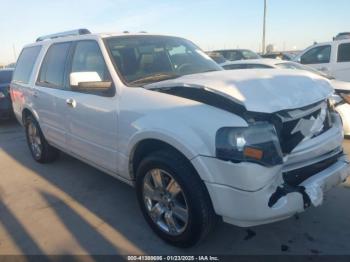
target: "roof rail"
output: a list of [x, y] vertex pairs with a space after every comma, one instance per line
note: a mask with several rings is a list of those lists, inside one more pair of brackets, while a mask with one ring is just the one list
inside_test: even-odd
[[36, 42], [42, 41], [44, 40], [51, 39], [68, 36], [72, 36], [81, 35], [90, 34], [91, 32], [87, 29], [76, 29], [78, 30], [74, 30], [57, 33], [43, 36], [38, 37], [36, 40]]

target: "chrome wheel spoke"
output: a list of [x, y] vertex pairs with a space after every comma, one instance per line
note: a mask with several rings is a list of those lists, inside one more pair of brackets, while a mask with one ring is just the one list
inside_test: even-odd
[[167, 211], [164, 216], [167, 227], [168, 225], [169, 232], [175, 234], [173, 233], [177, 233], [178, 230], [174, 219], [172, 211]]
[[161, 216], [164, 214], [165, 210], [163, 206], [159, 203], [155, 204], [157, 205], [154, 205], [150, 211], [151, 216], [152, 218], [155, 222], [159, 222], [161, 220]]
[[177, 182], [173, 179], [171, 179], [167, 186], [166, 190], [170, 193], [172, 197], [176, 197], [181, 191], [181, 189]]
[[160, 170], [159, 169], [155, 169], [151, 171], [151, 175], [155, 186], [157, 188], [164, 188], [163, 178]]
[[187, 208], [183, 207], [178, 203], [175, 203], [172, 209], [174, 215], [180, 220], [185, 223], [187, 222], [188, 218], [188, 212]]
[[160, 201], [161, 199], [160, 192], [154, 188], [153, 187], [149, 182], [150, 181], [145, 181], [144, 188], [144, 195], [145, 197], [150, 199], [154, 201]]

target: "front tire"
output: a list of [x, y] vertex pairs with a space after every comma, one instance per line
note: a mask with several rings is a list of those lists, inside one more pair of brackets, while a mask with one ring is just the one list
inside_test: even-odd
[[34, 160], [40, 163], [48, 163], [52, 162], [58, 158], [59, 152], [57, 149], [49, 145], [44, 136], [42, 132], [38, 123], [33, 116], [30, 115], [26, 118], [25, 123], [25, 127], [27, 142], [29, 148], [31, 153]]
[[137, 196], [143, 215], [150, 226], [157, 235], [170, 244], [180, 247], [190, 247], [194, 245], [204, 238], [212, 229], [216, 222], [216, 218], [209, 195], [204, 184], [188, 161], [181, 155], [176, 152], [165, 150], [161, 150], [153, 153], [142, 160], [137, 170], [136, 184]]

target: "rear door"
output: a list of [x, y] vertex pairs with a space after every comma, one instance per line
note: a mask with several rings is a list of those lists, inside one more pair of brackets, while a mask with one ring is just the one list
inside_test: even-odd
[[[67, 142], [72, 152], [85, 160], [105, 169], [112, 172], [116, 172], [117, 166], [116, 160], [117, 158], [117, 108], [118, 106], [115, 94], [115, 87], [112, 85], [111, 89], [107, 92], [101, 92], [71, 91], [67, 97], [67, 119], [68, 127]], [[84, 72], [96, 72], [102, 81], [112, 81], [98, 42], [94, 40], [82, 40], [75, 43], [74, 51], [72, 57], [69, 73]]]
[[338, 46], [337, 53], [336, 62], [334, 65], [333, 71], [333, 75], [336, 79], [346, 81], [350, 81], [350, 42], [346, 43], [339, 43]]
[[67, 95], [67, 88], [65, 79], [66, 73], [66, 68], [69, 55], [72, 46], [72, 42], [53, 43], [48, 49], [42, 63], [36, 83], [34, 97], [36, 110], [40, 118], [39, 122], [42, 130], [47, 140], [59, 147], [65, 147], [66, 141], [66, 136], [67, 128], [65, 112], [65, 98]]

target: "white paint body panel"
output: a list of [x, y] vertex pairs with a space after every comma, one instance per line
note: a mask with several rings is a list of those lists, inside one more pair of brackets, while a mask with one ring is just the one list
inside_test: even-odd
[[328, 81], [323, 78], [311, 73], [292, 70], [270, 70], [259, 69], [255, 70], [230, 70], [184, 76], [173, 80], [164, 81], [145, 87], [151, 89], [160, 86], [178, 86], [176, 85], [200, 86], [205, 87], [215, 92], [231, 98], [246, 107], [250, 111], [266, 113], [271, 113], [283, 110], [299, 108], [321, 101], [331, 95], [332, 89]]

